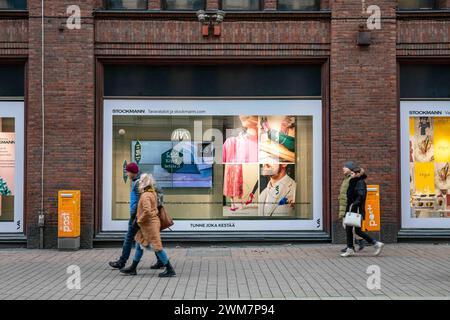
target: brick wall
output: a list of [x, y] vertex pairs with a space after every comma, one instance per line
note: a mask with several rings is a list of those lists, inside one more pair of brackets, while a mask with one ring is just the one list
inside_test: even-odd
[[338, 207], [337, 199], [342, 178], [342, 164], [348, 160], [354, 160], [368, 171], [368, 184], [380, 184], [381, 192], [382, 221], [383, 238], [390, 241], [395, 240], [395, 231], [399, 226], [398, 163], [397, 136], [397, 117], [396, 34], [395, 1], [378, 1], [383, 17], [381, 29], [372, 31], [373, 43], [368, 47], [359, 47], [356, 42], [359, 23], [365, 23], [367, 15], [362, 13], [361, 3], [343, 0], [331, 1], [333, 19], [331, 23], [331, 65], [330, 69], [331, 113], [330, 131], [331, 135], [331, 201], [334, 242], [342, 241], [344, 231], [337, 219]]
[[[80, 189], [82, 194], [81, 203], [81, 242], [83, 247], [92, 247], [94, 212], [94, 152], [95, 148], [94, 131], [94, 68], [93, 45], [93, 23], [90, 17], [95, 1], [71, 1], [46, 1], [45, 14], [45, 131], [44, 207], [47, 212], [45, 229], [45, 247], [56, 247], [57, 215], [57, 191], [63, 189]], [[38, 247], [37, 211], [40, 207], [41, 155], [41, 23], [40, 19], [34, 18], [29, 20], [29, 58], [28, 99], [27, 108], [28, 114], [27, 151], [27, 183], [26, 188], [27, 200], [26, 204], [28, 247]], [[66, 8], [70, 5], [79, 5], [82, 11], [82, 29], [59, 31], [59, 26], [66, 21]], [[40, 0], [29, 0], [30, 16], [41, 17]]]

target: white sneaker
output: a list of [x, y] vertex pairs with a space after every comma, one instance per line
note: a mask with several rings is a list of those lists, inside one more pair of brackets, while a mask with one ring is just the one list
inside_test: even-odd
[[377, 241], [374, 246], [375, 249], [374, 256], [378, 256], [381, 252], [384, 245], [385, 244], [379, 241]]
[[347, 248], [347, 251], [346, 252], [341, 254], [341, 257], [349, 257], [354, 255], [355, 253], [354, 249]]

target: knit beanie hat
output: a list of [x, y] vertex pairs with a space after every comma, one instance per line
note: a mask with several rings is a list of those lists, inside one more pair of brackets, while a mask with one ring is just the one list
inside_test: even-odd
[[139, 171], [138, 165], [137, 164], [132, 162], [132, 163], [127, 164], [126, 169], [126, 171], [132, 173], [137, 174]]
[[357, 168], [359, 167], [352, 161], [349, 161], [344, 163], [344, 167], [349, 169], [349, 170], [353, 171]]

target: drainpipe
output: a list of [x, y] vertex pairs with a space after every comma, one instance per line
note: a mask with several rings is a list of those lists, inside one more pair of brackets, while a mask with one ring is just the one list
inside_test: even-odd
[[44, 248], [44, 226], [45, 222], [44, 199], [44, 174], [45, 140], [45, 107], [44, 80], [44, 56], [45, 54], [44, 49], [45, 37], [44, 21], [45, 23], [44, 14], [44, 0], [41, 0], [41, 107], [42, 125], [42, 129], [41, 136], [42, 134], [41, 149], [41, 202], [38, 219], [38, 224], [40, 233], [39, 244], [39, 248], [42, 249]]

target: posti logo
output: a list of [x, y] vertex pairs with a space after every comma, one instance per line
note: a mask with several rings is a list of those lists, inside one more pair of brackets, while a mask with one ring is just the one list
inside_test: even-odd
[[63, 232], [67, 232], [69, 233], [73, 231], [72, 223], [71, 218], [71, 214], [68, 212], [63, 212], [61, 213], [62, 221], [62, 226]]
[[367, 207], [368, 213], [369, 213], [368, 218], [368, 226], [371, 227], [378, 227], [378, 223], [377, 223], [374, 210], [371, 204], [370, 203]]

